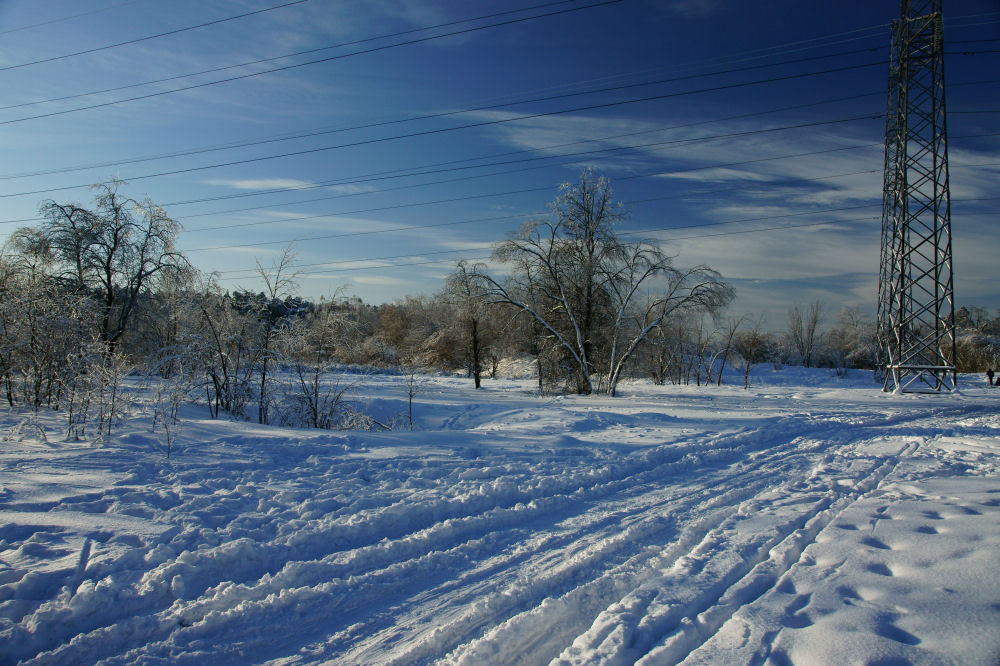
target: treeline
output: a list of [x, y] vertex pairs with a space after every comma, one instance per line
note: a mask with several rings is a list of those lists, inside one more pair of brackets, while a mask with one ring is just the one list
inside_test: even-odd
[[[654, 242], [625, 242], [617, 230], [626, 213], [613, 202], [610, 182], [586, 171], [577, 183], [563, 186], [549, 216], [527, 222], [519, 232], [495, 246], [493, 263], [505, 272], [493, 273], [484, 265], [459, 262], [439, 293], [376, 306], [338, 294], [314, 303], [297, 296], [293, 253], [287, 250], [274, 265], [257, 267], [266, 289], [257, 293], [223, 290], [214, 276], [196, 271], [175, 247], [181, 227], [152, 202], [125, 197], [119, 181], [100, 185], [92, 208], [47, 201], [41, 207], [44, 223], [12, 233], [0, 254], [0, 398], [12, 406], [65, 410], [69, 436], [105, 435], [127, 407], [120, 391], [129, 372], [157, 376], [154, 419], [169, 431], [180, 406], [192, 399], [203, 400], [214, 417], [223, 413], [257, 421], [320, 428], [391, 427], [354, 406], [333, 370], [343, 365], [467, 372], [472, 386], [504, 373], [512, 362], [529, 365], [542, 392], [614, 393], [622, 378], [648, 378], [658, 383], [721, 384], [726, 368], [738, 370], [744, 387], [750, 385], [752, 367], [763, 363], [869, 369], [876, 358], [872, 322], [853, 310], [845, 310], [827, 327], [821, 304], [791, 308], [786, 333], [765, 332], [761, 319], [728, 315], [735, 291], [709, 266], [678, 269]], [[999, 321], [978, 308], [960, 309], [960, 371], [978, 371], [997, 366]]]

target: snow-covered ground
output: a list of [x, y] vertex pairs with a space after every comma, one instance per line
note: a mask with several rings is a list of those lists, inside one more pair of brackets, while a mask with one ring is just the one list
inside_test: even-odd
[[[997, 664], [1000, 656], [1000, 392], [977, 377], [964, 378], [960, 395], [886, 395], [863, 372], [839, 379], [830, 370], [761, 369], [754, 388], [624, 385], [620, 397], [536, 397], [530, 380], [489, 381], [476, 393], [465, 379], [419, 376], [412, 431], [334, 432], [283, 429], [209, 418], [205, 406], [188, 406], [169, 460], [147, 417], [131, 419], [105, 444], [63, 441], [63, 417], [0, 411], [0, 656], [2, 663], [343, 663], [946, 664]], [[406, 376], [353, 376], [354, 390], [382, 418], [406, 413]]]

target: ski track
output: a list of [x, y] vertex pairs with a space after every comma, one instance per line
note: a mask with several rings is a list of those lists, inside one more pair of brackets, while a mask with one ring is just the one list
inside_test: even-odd
[[[528, 424], [547, 407], [594, 429], [619, 425], [616, 419], [593, 414], [587, 404], [555, 399], [526, 411], [464, 408], [445, 421], [446, 429], [471, 426], [469, 456], [368, 458], [379, 437], [307, 436], [292, 453], [269, 454], [280, 438], [265, 435], [241, 449], [255, 453], [226, 464], [227, 475], [215, 475], [215, 455], [159, 471], [107, 449], [78, 452], [87, 467], [122, 475], [116, 485], [54, 499], [1, 505], [6, 511], [127, 517], [161, 526], [148, 540], [113, 538], [112, 530], [94, 530], [77, 549], [64, 548], [68, 568], [25, 574], [36, 590], [50, 590], [50, 600], [38, 606], [6, 597], [0, 661], [31, 663], [239, 663], [280, 659], [285, 663], [533, 663], [679, 663], [744, 606], [774, 588], [820, 531], [852, 503], [879, 486], [927, 438], [941, 435], [941, 420], [962, 417], [950, 434], [978, 426], [976, 409], [940, 407], [924, 411], [829, 410], [762, 419], [724, 434], [670, 432], [663, 444], [628, 452], [557, 440], [544, 459], [529, 451], [493, 457], [474, 438], [495, 429], [497, 414]], [[902, 442], [895, 455], [879, 456], [863, 451], [873, 441]], [[42, 463], [29, 458], [14, 464], [27, 473]], [[21, 533], [0, 528], [0, 538], [15, 544]], [[0, 570], [0, 584], [14, 580], [14, 573]], [[233, 443], [220, 436], [207, 451]], [[43, 528], [58, 542], [59, 526]]]

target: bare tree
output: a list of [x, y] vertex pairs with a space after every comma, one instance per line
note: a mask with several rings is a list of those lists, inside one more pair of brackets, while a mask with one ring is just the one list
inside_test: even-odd
[[257, 315], [262, 324], [261, 332], [254, 365], [258, 368], [259, 381], [258, 402], [258, 422], [266, 425], [269, 421], [268, 411], [271, 398], [268, 391], [269, 364], [272, 359], [278, 322], [285, 313], [281, 302], [291, 295], [296, 286], [296, 273], [289, 271], [295, 257], [290, 246], [283, 251], [280, 258], [269, 268], [264, 267], [257, 260], [257, 272], [264, 282], [266, 288]]
[[734, 338], [733, 347], [739, 355], [743, 367], [744, 381], [744, 388], [748, 389], [750, 385], [750, 379], [752, 367], [763, 360], [768, 344], [768, 335], [762, 331], [764, 318], [762, 314], [749, 328], [737, 333]]
[[721, 386], [724, 370], [733, 348], [734, 339], [740, 328], [748, 319], [747, 314], [738, 318], [734, 317], [729, 317], [723, 329], [723, 333], [724, 343], [721, 345], [718, 357], [721, 361], [717, 379], [717, 385]]
[[486, 314], [486, 299], [487, 285], [482, 276], [485, 271], [484, 264], [476, 264], [470, 267], [465, 260], [460, 260], [453, 273], [447, 276], [444, 293], [444, 300], [455, 308], [458, 321], [465, 330], [467, 345], [469, 366], [476, 390], [480, 388], [484, 353], [484, 333]]
[[[503, 283], [483, 273], [479, 274], [486, 287], [488, 301], [510, 305], [530, 315], [569, 359], [576, 392], [586, 394], [594, 391], [592, 375], [599, 372], [606, 381], [607, 390], [613, 395], [623, 371], [639, 345], [668, 317], [682, 309], [698, 305], [713, 307], [728, 302], [733, 292], [712, 270], [702, 266], [685, 272], [673, 268], [669, 258], [653, 243], [623, 243], [617, 236], [613, 226], [625, 217], [621, 207], [613, 203], [610, 181], [585, 170], [578, 184], [562, 184], [560, 197], [554, 202], [551, 219], [530, 221], [516, 235], [494, 248], [495, 259], [513, 266], [510, 278]], [[658, 293], [647, 301], [645, 308], [636, 308], [636, 296], [644, 291]]]
[[[209, 409], [213, 418], [217, 418], [221, 408], [241, 418], [245, 418], [244, 409], [251, 399], [252, 391], [250, 386], [253, 369], [252, 357], [254, 350], [253, 340], [257, 334], [257, 320], [251, 314], [237, 308], [230, 296], [217, 293], [215, 284], [208, 282], [198, 300], [204, 326], [202, 352], [204, 368], [212, 385], [212, 391], [209, 395]], [[211, 400], [214, 392], [214, 408]]]
[[617, 259], [620, 248], [612, 226], [623, 217], [620, 208], [612, 203], [612, 190], [608, 180], [585, 171], [577, 185], [565, 184], [561, 186], [562, 193], [553, 204], [552, 220], [533, 220], [525, 224], [519, 233], [495, 247], [494, 256], [499, 261], [515, 264], [512, 279], [503, 284], [486, 275], [481, 276], [489, 286], [489, 302], [509, 304], [528, 313], [552, 336], [572, 361], [575, 391], [586, 394], [593, 392], [591, 375], [595, 370], [593, 356], [601, 319], [607, 316], [607, 272], [601, 268]]
[[94, 296], [100, 305], [99, 333], [109, 353], [113, 353], [121, 337], [125, 333], [143, 293], [161, 272], [183, 268], [188, 263], [175, 248], [175, 241], [181, 226], [148, 198], [141, 201], [122, 195], [119, 191], [125, 182], [114, 180], [94, 186], [98, 192], [94, 210], [85, 209], [75, 204], [60, 204], [50, 200], [41, 204], [40, 211], [45, 219], [42, 228], [61, 267], [61, 277], [81, 292]]
[[799, 356], [804, 366], [808, 368], [812, 366], [818, 341], [818, 331], [822, 316], [822, 303], [817, 300], [812, 303], [807, 314], [804, 316], [797, 304], [789, 312], [789, 337], [792, 347]]
[[334, 365], [333, 353], [338, 343], [355, 324], [342, 312], [332, 307], [326, 307], [305, 318], [298, 319], [281, 331], [279, 341], [284, 357], [290, 361], [295, 385], [290, 395], [286, 396], [286, 421], [298, 426], [303, 425], [320, 429], [329, 429], [340, 427], [347, 404], [346, 394], [350, 387], [331, 378], [330, 372]]
[[[614, 296], [616, 315], [611, 334], [612, 342], [608, 364], [607, 385], [609, 394], [614, 396], [624, 368], [640, 344], [647, 339], [652, 330], [660, 326], [667, 318], [685, 311], [695, 310], [714, 312], [731, 301], [734, 295], [732, 288], [723, 282], [718, 273], [705, 266], [699, 266], [686, 271], [680, 271], [672, 266], [668, 257], [658, 248], [641, 244], [623, 246], [624, 253], [614, 275], [609, 276], [608, 285]], [[627, 314], [632, 307], [635, 295], [647, 281], [656, 281], [659, 291], [647, 300], [646, 306], [635, 319], [636, 325], [628, 332], [623, 325]], [[624, 334], [625, 339], [619, 344]]]
[[0, 370], [0, 383], [11, 406], [20, 401], [37, 409], [43, 405], [58, 407], [70, 377], [74, 372], [74, 364], [71, 360], [79, 346], [79, 341], [88, 337], [92, 330], [87, 327], [94, 313], [88, 298], [61, 290], [54, 274], [56, 260], [46, 237], [35, 229], [26, 228], [14, 231], [0, 252]]

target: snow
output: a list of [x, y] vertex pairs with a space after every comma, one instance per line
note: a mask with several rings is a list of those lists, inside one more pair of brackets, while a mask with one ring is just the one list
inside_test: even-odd
[[63, 415], [0, 411], [0, 663], [147, 663], [754, 664], [996, 664], [1000, 658], [1000, 392], [977, 377], [962, 377], [957, 395], [886, 395], [863, 373], [761, 367], [752, 387], [659, 387], [640, 382], [621, 385], [619, 397], [537, 396], [531, 379], [488, 380], [475, 392], [469, 379], [418, 375], [412, 431], [408, 422], [407, 375], [343, 376], [374, 417], [397, 426], [390, 432], [331, 432], [270, 427], [210, 417], [205, 406], [187, 405], [168, 459], [164, 435], [140, 409], [105, 442], [65, 441]]

